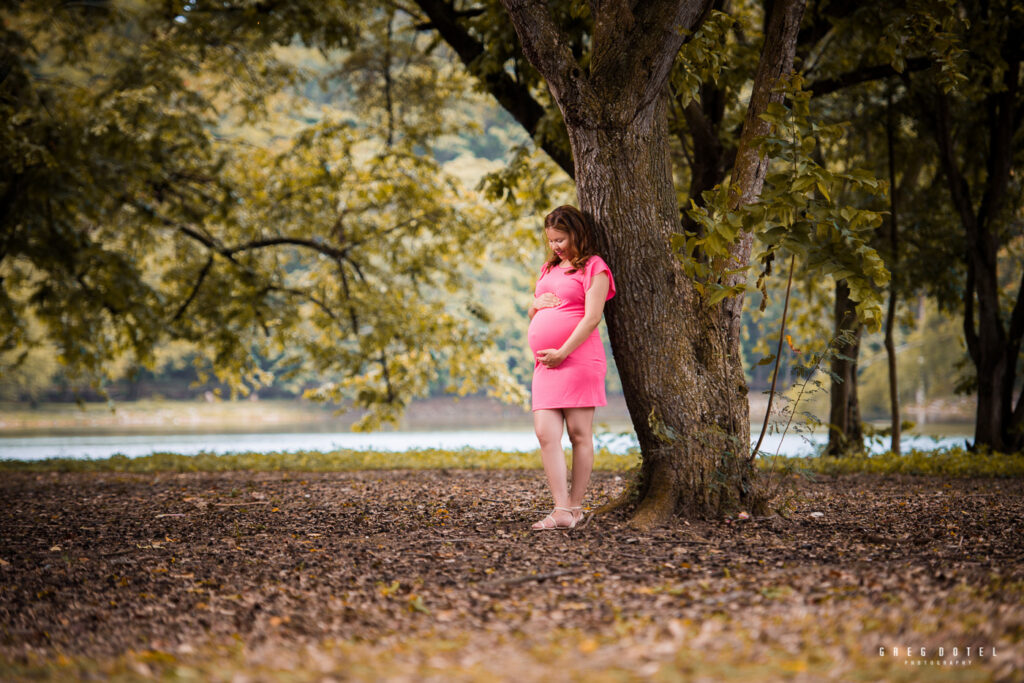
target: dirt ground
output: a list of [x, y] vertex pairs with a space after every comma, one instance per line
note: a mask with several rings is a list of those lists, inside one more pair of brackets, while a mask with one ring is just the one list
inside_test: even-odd
[[[786, 517], [692, 521], [644, 535], [629, 530], [621, 513], [593, 516], [574, 531], [530, 532], [529, 525], [548, 510], [541, 472], [428, 470], [321, 473], [4, 474], [0, 485], [0, 678], [122, 675], [234, 680], [273, 679], [284, 670], [319, 680], [641, 680], [852, 680], [1024, 680], [1024, 481], [852, 476], [804, 481]], [[588, 507], [595, 507], [623, 490], [622, 475], [596, 472]]]

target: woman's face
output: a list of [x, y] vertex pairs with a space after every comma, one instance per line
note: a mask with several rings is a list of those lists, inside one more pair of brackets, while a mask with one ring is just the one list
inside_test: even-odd
[[571, 260], [574, 254], [574, 249], [570, 235], [567, 232], [553, 228], [545, 228], [545, 232], [549, 246], [554, 253], [562, 259]]

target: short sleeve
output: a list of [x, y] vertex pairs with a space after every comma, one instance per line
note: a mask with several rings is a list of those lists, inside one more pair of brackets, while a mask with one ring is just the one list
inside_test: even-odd
[[535, 297], [540, 295], [540, 283], [543, 278], [547, 275], [550, 269], [550, 263], [545, 262], [542, 266], [538, 277], [535, 284], [535, 288], [534, 293]]
[[607, 274], [609, 281], [609, 290], [606, 297], [606, 301], [612, 298], [615, 294], [615, 286], [613, 277], [609, 267], [603, 259], [597, 255], [593, 255], [588, 260], [583, 272], [583, 284], [584, 292], [588, 291], [593, 278], [599, 273], [604, 272]]

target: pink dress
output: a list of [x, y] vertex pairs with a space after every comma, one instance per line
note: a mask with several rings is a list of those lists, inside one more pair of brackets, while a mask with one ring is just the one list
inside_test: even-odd
[[606, 272], [610, 284], [606, 300], [614, 296], [615, 288], [610, 269], [600, 256], [592, 255], [583, 269], [567, 275], [568, 268], [544, 266], [535, 289], [535, 297], [551, 291], [562, 301], [558, 306], [539, 309], [531, 320], [528, 331], [528, 342], [535, 356], [535, 365], [532, 384], [532, 410], [561, 408], [603, 406], [607, 404], [605, 390], [606, 358], [598, 328], [557, 367], [549, 368], [536, 359], [537, 352], [544, 349], [557, 349], [569, 338], [585, 313], [585, 295], [596, 273]]

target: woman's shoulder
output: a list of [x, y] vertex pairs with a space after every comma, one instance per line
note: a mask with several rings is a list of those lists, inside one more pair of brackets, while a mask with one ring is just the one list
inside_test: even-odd
[[601, 256], [597, 254], [590, 255], [584, 267], [585, 270], [592, 272], [601, 269], [607, 269], [610, 273], [610, 268]]
[[595, 254], [590, 257], [584, 268], [583, 279], [584, 289], [589, 290], [590, 284], [597, 276], [602, 274], [606, 275], [608, 282], [608, 292], [605, 300], [612, 298], [615, 294], [615, 284], [610, 267], [607, 264], [600, 256]]

